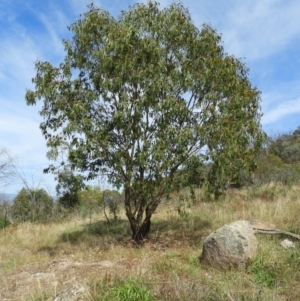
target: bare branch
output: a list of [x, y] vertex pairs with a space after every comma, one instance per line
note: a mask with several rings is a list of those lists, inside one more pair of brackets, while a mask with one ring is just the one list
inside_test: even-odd
[[2, 148], [1, 150], [0, 148], [0, 189], [2, 189], [10, 184], [15, 181], [17, 177], [15, 167], [15, 161], [16, 159], [12, 157], [8, 150], [6, 148]]

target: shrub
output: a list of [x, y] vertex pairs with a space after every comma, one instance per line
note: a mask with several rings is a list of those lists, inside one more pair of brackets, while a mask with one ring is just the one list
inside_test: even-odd
[[2, 229], [10, 225], [11, 224], [9, 219], [4, 215], [1, 213], [0, 214], [0, 229]]
[[131, 279], [129, 279], [114, 289], [114, 293], [117, 301], [154, 301], [155, 299], [148, 290], [145, 286], [135, 280]]

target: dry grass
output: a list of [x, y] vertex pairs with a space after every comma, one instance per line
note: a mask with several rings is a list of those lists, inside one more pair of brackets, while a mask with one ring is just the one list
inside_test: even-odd
[[203, 266], [199, 263], [203, 241], [209, 233], [227, 223], [240, 219], [258, 219], [272, 222], [279, 228], [300, 234], [300, 187], [289, 188], [281, 186], [271, 185], [267, 187], [244, 190], [230, 190], [225, 199], [217, 202], [202, 201], [202, 192], [197, 190], [197, 205], [185, 210], [190, 214], [185, 218], [180, 218], [173, 207], [162, 205], [154, 216], [150, 237], [140, 248], [131, 241], [128, 224], [124, 216], [118, 223], [109, 226], [101, 216], [94, 216], [91, 226], [88, 220], [74, 219], [60, 223], [45, 224], [23, 224], [10, 227], [0, 233], [0, 300], [52, 300], [56, 293], [72, 283], [79, 283], [87, 286], [91, 292], [88, 300], [96, 301], [105, 300], [117, 300], [116, 291], [122, 291], [135, 284], [140, 288], [142, 284], [151, 294], [153, 300], [260, 300], [299, 300], [300, 292], [300, 244], [296, 241], [296, 248], [285, 250], [279, 244], [283, 237], [275, 236], [259, 235], [260, 250], [258, 255], [245, 271], [222, 271]]

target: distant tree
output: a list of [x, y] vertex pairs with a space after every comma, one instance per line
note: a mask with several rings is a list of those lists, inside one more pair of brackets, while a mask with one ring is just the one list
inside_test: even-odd
[[296, 130], [293, 132], [293, 136], [299, 137], [298, 136], [300, 137], [300, 126], [298, 126]]
[[103, 194], [101, 190], [98, 186], [86, 186], [85, 189], [81, 190], [79, 193], [79, 199], [81, 204], [90, 204], [95, 208], [100, 205], [101, 207], [103, 200]]
[[30, 219], [31, 215], [30, 195], [29, 194], [27, 190], [28, 189], [22, 188], [17, 195], [13, 201], [12, 212], [14, 218], [19, 221], [24, 222]]
[[7, 217], [6, 215], [1, 212], [0, 213], [0, 229], [6, 228], [6, 227], [10, 225], [10, 221]]
[[11, 219], [11, 203], [6, 199], [4, 195], [0, 195], [0, 229], [4, 228], [11, 224], [12, 220]]
[[300, 182], [300, 126], [294, 132], [288, 133], [282, 133], [272, 137], [267, 136], [263, 145], [263, 148], [258, 157], [258, 167], [255, 173], [255, 180], [256, 184], [260, 184], [274, 182], [279, 182], [290, 185]]
[[79, 194], [82, 190], [84, 187], [84, 177], [80, 175], [76, 174], [72, 171], [66, 168], [58, 173], [57, 178], [58, 183], [56, 186], [56, 192], [58, 196], [59, 196], [58, 201], [62, 207], [71, 209], [74, 208], [80, 204], [80, 199]]
[[73, 169], [86, 172], [86, 179], [96, 178], [100, 173], [105, 173], [112, 184], [119, 188], [123, 186], [125, 193], [125, 209], [131, 227], [133, 239], [138, 242], [144, 239], [150, 231], [151, 218], [164, 196], [173, 190], [175, 172], [193, 156], [202, 150], [206, 152], [200, 160], [213, 162], [207, 178], [209, 190], [217, 195], [224, 186], [228, 177], [242, 169], [253, 171], [257, 154], [261, 146], [263, 135], [260, 125], [260, 92], [249, 82], [247, 69], [241, 61], [225, 53], [221, 44], [221, 38], [214, 29], [205, 24], [200, 31], [194, 24], [187, 9], [180, 4], [173, 4], [160, 11], [157, 2], [150, 1], [146, 4], [137, 4], [122, 12], [118, 19], [114, 19], [108, 12], [90, 5], [83, 17], [69, 27], [73, 34], [72, 41], [64, 41], [66, 53], [64, 62], [55, 68], [48, 62], [36, 62], [37, 75], [33, 80], [35, 90], [26, 92], [27, 104], [32, 105], [42, 98], [43, 107], [40, 113], [44, 120], [41, 127], [49, 148], [54, 150], [67, 140], [70, 146], [68, 159]]
[[29, 221], [33, 222], [38, 221], [43, 221], [48, 220], [52, 217], [53, 200], [44, 189], [37, 189], [37, 190], [22, 188], [15, 198], [13, 202], [12, 208], [12, 212], [13, 218], [17, 220], [22, 222]]
[[103, 194], [99, 187], [95, 186], [86, 186], [83, 190], [78, 193], [78, 195], [80, 206], [83, 210], [87, 212], [90, 218], [90, 222], [91, 224], [92, 214], [94, 213], [98, 213], [103, 203]]
[[256, 183], [259, 184], [264, 184], [269, 183], [273, 181], [277, 182], [279, 179], [280, 170], [284, 170], [284, 164], [281, 159], [277, 156], [271, 153], [267, 154], [263, 153], [259, 156], [258, 161], [258, 167], [255, 174]]
[[108, 189], [103, 191], [103, 200], [105, 204], [106, 205], [107, 205], [109, 209], [109, 213], [113, 216], [114, 221], [117, 221], [118, 219], [118, 215], [120, 211], [121, 204], [125, 203], [124, 202], [124, 197], [122, 194], [115, 190], [108, 190]]
[[284, 163], [289, 163], [289, 164], [293, 163], [300, 162], [300, 127], [299, 127], [291, 134], [283, 133], [274, 138], [269, 148], [269, 152], [281, 158]]

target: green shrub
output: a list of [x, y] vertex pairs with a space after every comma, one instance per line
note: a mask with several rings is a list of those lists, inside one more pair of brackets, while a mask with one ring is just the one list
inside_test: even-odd
[[265, 201], [275, 201], [275, 199], [279, 196], [281, 191], [279, 191], [278, 187], [274, 185], [275, 186], [266, 186], [254, 187], [250, 187], [247, 191], [247, 195], [249, 200], [252, 200], [258, 198]]
[[1, 213], [0, 214], [0, 229], [2, 229], [10, 225], [10, 220]]
[[53, 204], [53, 200], [51, 196], [43, 189], [34, 189], [22, 188], [14, 199], [12, 207], [12, 216], [16, 222], [23, 222], [27, 221], [36, 222], [41, 221], [43, 222], [51, 219], [52, 215]]
[[147, 288], [142, 284], [133, 279], [129, 279], [113, 289], [113, 292], [117, 301], [154, 301], [155, 299], [151, 294]]

